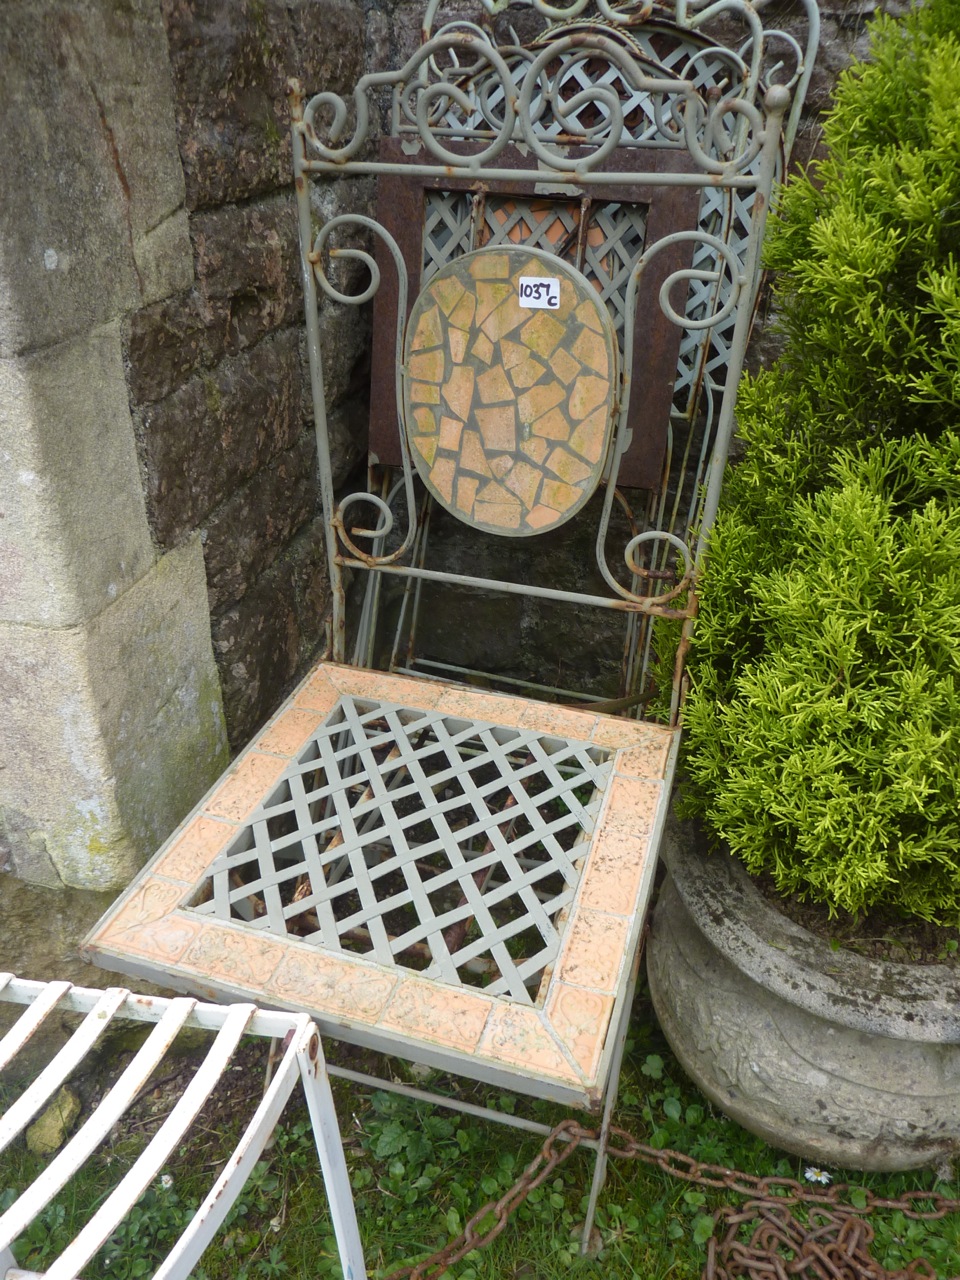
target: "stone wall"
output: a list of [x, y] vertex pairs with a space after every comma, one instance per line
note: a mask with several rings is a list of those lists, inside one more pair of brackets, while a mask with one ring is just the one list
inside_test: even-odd
[[[176, 547], [199, 531], [207, 574], [213, 643], [221, 678], [228, 731], [236, 748], [263, 722], [323, 639], [326, 587], [309, 394], [301, 351], [303, 310], [290, 170], [286, 81], [289, 74], [346, 94], [364, 70], [364, 16], [356, 0], [161, 0], [168, 43], [194, 269], [191, 287], [131, 313], [124, 327], [129, 384], [152, 536], [160, 548]], [[363, 313], [344, 317], [328, 384], [338, 442], [338, 481], [357, 463], [366, 411], [362, 395], [348, 395], [362, 379], [367, 340]]]
[[[286, 75], [346, 90], [362, 72], [366, 36], [363, 9], [351, 0], [12, 0], [0, 9], [0, 455], [4, 475], [0, 513], [0, 866], [45, 883], [109, 888], [123, 884], [210, 784], [228, 759], [225, 727], [235, 745], [255, 730], [321, 643], [327, 602], [309, 398], [305, 393], [295, 216], [290, 192]], [[328, 382], [341, 478], [359, 456], [364, 397], [354, 394], [368, 345], [362, 313], [338, 324]]]
[[197, 535], [164, 549], [151, 538], [126, 387], [121, 331], [126, 314], [188, 287], [193, 271], [165, 32], [155, 4], [11, 0], [0, 9], [0, 467], [0, 863], [33, 880], [90, 887], [122, 885], [209, 784], [227, 758], [219, 686], [212, 655], [202, 553]]

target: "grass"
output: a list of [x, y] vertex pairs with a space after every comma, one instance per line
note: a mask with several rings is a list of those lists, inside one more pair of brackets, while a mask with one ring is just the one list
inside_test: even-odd
[[[537, 1141], [513, 1130], [385, 1093], [369, 1095], [335, 1081], [342, 1130], [371, 1277], [418, 1260], [445, 1243], [477, 1208], [505, 1192], [538, 1149]], [[725, 1198], [637, 1162], [611, 1161], [597, 1219], [601, 1256], [580, 1259], [576, 1246], [594, 1159], [586, 1151], [575, 1153], [518, 1211], [513, 1222], [488, 1249], [468, 1256], [448, 1272], [452, 1280], [523, 1280], [590, 1279], [697, 1280], [704, 1266], [714, 1210]], [[306, 1110], [291, 1109], [267, 1157], [259, 1163], [223, 1229], [194, 1272], [194, 1280], [301, 1280], [341, 1276]], [[804, 1162], [770, 1148], [719, 1113], [686, 1081], [661, 1037], [648, 1005], [640, 998], [632, 1025], [617, 1121], [652, 1146], [676, 1148], [699, 1159], [761, 1175], [802, 1177]], [[149, 1276], [188, 1220], [238, 1133], [236, 1091], [256, 1089], [261, 1047], [250, 1044], [233, 1090], [201, 1115], [193, 1145], [184, 1148], [84, 1274], [91, 1280], [129, 1280]], [[139, 1121], [105, 1145], [13, 1248], [20, 1266], [43, 1271], [91, 1214], [146, 1143], [150, 1123]], [[927, 1224], [889, 1212], [873, 1215], [875, 1257], [891, 1270], [926, 1255], [940, 1277], [960, 1276], [960, 1214]], [[958, 1197], [960, 1185], [924, 1171], [897, 1175], [852, 1175], [849, 1180], [888, 1197], [916, 1187]], [[21, 1140], [0, 1159], [0, 1209], [42, 1169], [46, 1161], [29, 1153]], [[495, 1095], [452, 1080], [434, 1079], [431, 1087], [462, 1088], [465, 1095], [554, 1124], [564, 1113], [551, 1105]], [[167, 1109], [161, 1092], [146, 1108]]]

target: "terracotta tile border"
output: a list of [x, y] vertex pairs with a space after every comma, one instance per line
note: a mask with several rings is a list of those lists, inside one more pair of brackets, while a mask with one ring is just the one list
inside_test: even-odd
[[289, 763], [290, 756], [266, 755], [253, 750], [240, 757], [232, 770], [204, 805], [204, 812], [215, 816], [227, 818], [239, 823], [248, 817], [260, 804], [264, 794], [277, 782]]
[[198, 814], [186, 826], [169, 844], [151, 866], [152, 875], [192, 885], [202, 876], [215, 858], [239, 830], [236, 824]]
[[277, 718], [255, 743], [256, 749], [261, 752], [282, 755], [286, 757], [288, 761], [299, 753], [308, 740], [322, 725], [327, 716], [316, 711], [291, 708]]

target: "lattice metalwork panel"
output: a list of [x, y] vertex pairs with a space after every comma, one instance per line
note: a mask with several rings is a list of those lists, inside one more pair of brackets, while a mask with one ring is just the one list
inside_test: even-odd
[[[665, 96], [637, 92], [617, 67], [608, 63], [601, 71], [595, 58], [565, 59], [565, 66], [550, 62], [543, 73], [552, 80], [549, 99], [534, 94], [530, 112], [537, 121], [539, 135], [546, 140], [602, 129], [610, 119], [608, 108], [593, 96], [597, 85], [611, 88], [623, 105], [622, 145], [638, 145], [654, 141], [665, 145], [675, 141], [670, 132], [664, 134], [663, 123], [670, 115], [670, 105]], [[457, 86], [466, 91], [469, 111], [457, 104], [438, 111], [433, 122], [435, 128], [462, 137], [484, 137], [500, 130], [503, 122], [504, 90], [498, 75], [490, 74], [464, 78]], [[717, 80], [717, 67], [725, 81], [730, 81], [730, 65], [716, 60], [691, 62], [690, 56], [695, 44], [672, 51], [674, 61], [685, 68], [689, 61], [690, 79], [699, 87], [711, 87]], [[602, 28], [601, 24], [592, 24], [593, 34], [603, 34], [629, 46], [635, 62], [652, 76], [662, 79], [680, 77], [655, 57], [648, 60], [643, 49], [620, 30]], [[530, 63], [506, 53], [506, 62], [514, 83], [519, 90]], [[545, 44], [579, 28], [561, 26], [551, 28]], [[585, 93], [588, 97], [573, 111], [566, 110], [566, 104]], [[400, 133], [415, 128], [414, 119], [410, 116], [399, 125]]]
[[483, 224], [479, 232], [478, 247], [508, 243], [538, 248], [575, 263], [577, 239], [581, 218], [580, 201], [564, 201], [501, 196], [491, 193], [485, 199], [483, 209]]
[[[535, 94], [530, 108], [540, 137], [546, 140], [602, 130], [610, 118], [608, 109], [594, 94], [599, 85], [612, 90], [621, 102], [623, 117], [619, 146], [682, 144], [676, 124], [671, 118], [669, 95], [636, 90], [614, 64], [594, 58], [570, 56], [547, 64], [542, 73], [551, 90], [547, 99]], [[567, 35], [604, 36], [627, 49], [636, 65], [653, 78], [690, 81], [703, 96], [718, 88], [727, 93], [736, 92], [743, 75], [741, 59], [715, 46], [702, 34], [687, 31], [681, 39], [676, 28], [651, 24], [628, 29], [596, 22], [552, 25], [530, 48], [538, 50]], [[453, 104], [438, 110], [433, 127], [459, 137], [488, 137], [502, 129], [504, 90], [497, 73], [486, 72], [457, 81], [459, 89], [466, 92], [469, 110]], [[520, 89], [529, 63], [502, 49], [514, 84]], [[412, 114], [398, 124], [400, 133], [416, 128]], [[582, 102], [572, 112], [565, 105], [580, 96]]]
[[595, 283], [610, 311], [622, 343], [627, 288], [631, 272], [644, 249], [646, 206], [637, 204], [609, 203], [592, 207], [590, 229], [586, 240], [585, 255], [582, 270], [587, 279]]
[[596, 286], [610, 313], [622, 344], [626, 293], [630, 273], [644, 246], [647, 207], [641, 204], [613, 202], [589, 204], [587, 234], [580, 236], [582, 208], [579, 200], [548, 200], [487, 194], [482, 203], [482, 216], [475, 214], [474, 197], [465, 192], [427, 191], [423, 243], [423, 284], [427, 283], [439, 268], [472, 248], [511, 243], [541, 249], [574, 264]]
[[[675, 122], [671, 121], [668, 103], [647, 92], [634, 91], [615, 66], [600, 67], [596, 60], [571, 58], [552, 88], [559, 104], [581, 95], [584, 100], [578, 110], [558, 121], [551, 103], [536, 100], [531, 106], [542, 138], [604, 128], [604, 106], [590, 91], [600, 84], [614, 89], [624, 110], [620, 145], [665, 144], [674, 139]], [[705, 99], [711, 91], [734, 92], [741, 73], [734, 58], [709, 43], [707, 37], [691, 32], [679, 39], [677, 30], [653, 22], [626, 30], [596, 22], [553, 26], [533, 47], [582, 31], [599, 32], [628, 47], [650, 75], [691, 81]], [[674, 404], [677, 412], [687, 417], [696, 411], [704, 377], [714, 373], [721, 378], [729, 357], [735, 316], [707, 331], [700, 329], [685, 329], [680, 348]], [[494, 74], [466, 78], [461, 86], [478, 106], [467, 120], [457, 107], [448, 112], [446, 127], [465, 136], [487, 135], [502, 124], [502, 87]], [[616, 231], [602, 240], [600, 251], [591, 243], [581, 270], [597, 281], [620, 333], [623, 327], [623, 290], [630, 265], [621, 264], [619, 247], [610, 255], [609, 248], [628, 244]], [[723, 224], [730, 219], [729, 192], [705, 188], [700, 226], [742, 250], [750, 235], [752, 192], [745, 199], [735, 192], [734, 223], [724, 234]], [[729, 293], [729, 280], [715, 287], [692, 281], [684, 313], [694, 322], [722, 307]], [[526, 71], [525, 60], [509, 60], [513, 76], [519, 85]], [[708, 265], [712, 251], [700, 245], [693, 267]], [[527, 242], [553, 251], [544, 234], [534, 234]], [[468, 220], [470, 201], [465, 196], [457, 210]], [[514, 218], [501, 234], [510, 236]], [[574, 204], [567, 218], [576, 219]], [[548, 79], [558, 68], [546, 69]], [[454, 252], [466, 252], [466, 243]], [[482, 232], [478, 244], [486, 243]], [[642, 224], [639, 237], [642, 252]]]
[[[736, 318], [734, 313], [708, 329], [689, 328], [684, 330], [680, 347], [674, 405], [677, 412], [688, 416], [695, 410], [704, 378], [714, 374], [722, 385], [730, 359]], [[741, 262], [745, 260], [749, 245], [753, 193], [744, 200], [739, 193], [706, 188], [702, 197], [699, 223], [703, 231], [722, 239]], [[730, 295], [732, 284], [728, 271], [722, 271], [716, 250], [706, 243], [699, 243], [694, 250], [692, 268], [697, 274], [721, 270], [719, 281], [694, 277], [690, 282], [684, 314], [688, 320], [696, 322], [722, 309]]]
[[475, 247], [473, 243], [473, 200], [467, 192], [432, 190], [426, 193], [423, 234], [423, 270], [422, 281], [425, 285], [437, 270], [453, 259]]
[[344, 696], [203, 880], [192, 910], [280, 936], [294, 935], [325, 950], [366, 955], [382, 964], [423, 971], [424, 976], [536, 1005], [540, 987], [558, 955], [565, 916], [573, 900], [610, 770], [610, 752], [591, 744], [375, 700]]

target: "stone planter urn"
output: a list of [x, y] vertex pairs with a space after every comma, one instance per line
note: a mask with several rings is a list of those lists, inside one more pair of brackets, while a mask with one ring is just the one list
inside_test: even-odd
[[659, 897], [647, 950], [647, 968], [654, 1007], [668, 1041], [688, 1075], [721, 1110], [766, 1141], [822, 1166], [884, 1171], [943, 1164], [960, 1156], [960, 972], [948, 966], [915, 966], [871, 960], [830, 946], [772, 908], [735, 858], [709, 852], [695, 824], [672, 823], [664, 838], [663, 855], [668, 874]]

